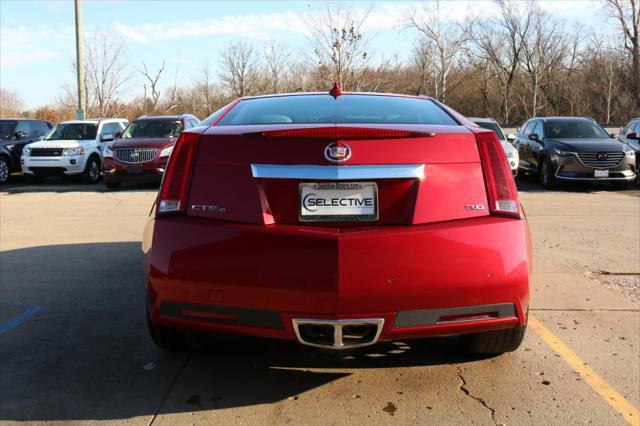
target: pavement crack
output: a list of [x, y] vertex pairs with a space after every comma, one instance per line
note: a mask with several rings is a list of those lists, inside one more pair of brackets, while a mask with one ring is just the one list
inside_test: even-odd
[[472, 394], [466, 387], [467, 383], [462, 373], [461, 369], [457, 365], [456, 370], [457, 375], [460, 380], [459, 390], [460, 390], [467, 396], [473, 399], [480, 404], [490, 412], [491, 419], [495, 425], [499, 425], [498, 424], [495, 417], [495, 409], [489, 406], [485, 400]]
[[163, 406], [172, 390], [178, 378], [182, 373], [188, 362], [190, 357], [187, 355], [180, 366], [173, 379], [169, 387], [165, 393], [154, 413], [153, 416], [147, 426], [151, 426], [153, 425], [162, 406]]

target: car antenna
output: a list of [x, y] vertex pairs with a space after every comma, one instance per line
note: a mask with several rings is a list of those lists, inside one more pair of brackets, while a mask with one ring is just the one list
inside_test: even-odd
[[329, 96], [330, 95], [336, 99], [340, 96], [342, 95], [342, 91], [340, 87], [337, 82], [335, 82], [333, 87], [332, 88], [329, 92]]

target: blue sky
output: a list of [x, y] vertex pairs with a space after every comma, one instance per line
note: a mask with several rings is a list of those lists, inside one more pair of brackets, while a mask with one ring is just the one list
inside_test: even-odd
[[[133, 67], [139, 67], [142, 61], [155, 70], [165, 58], [168, 71], [166, 85], [172, 80], [175, 67], [179, 67], [179, 77], [185, 84], [193, 80], [203, 66], [209, 66], [214, 73], [219, 62], [219, 51], [227, 42], [244, 38], [259, 46], [272, 38], [298, 50], [304, 49], [306, 30], [303, 21], [304, 14], [315, 12], [325, 4], [309, 1], [237, 1], [231, 2], [124, 0], [83, 0], [85, 36], [94, 31], [111, 31], [126, 42], [126, 57]], [[64, 84], [73, 85], [75, 80], [72, 68], [75, 52], [73, 1], [42, 0], [38, 1], [12, 0], [0, 0], [0, 87], [16, 91], [28, 107], [44, 106], [62, 93]], [[380, 55], [391, 56], [397, 52], [403, 59], [409, 55], [416, 36], [412, 31], [401, 29], [402, 18], [417, 2], [379, 1], [374, 3], [354, 2], [354, 7], [365, 10], [372, 6], [368, 29], [376, 35], [373, 41], [374, 50]], [[571, 21], [593, 24], [601, 20], [597, 12], [600, 4], [586, 0], [542, 0], [541, 7]], [[494, 13], [494, 4], [483, 0], [445, 1], [442, 7], [445, 17], [459, 20], [471, 15], [485, 15]], [[133, 95], [142, 95], [142, 77], [134, 72], [132, 79]]]

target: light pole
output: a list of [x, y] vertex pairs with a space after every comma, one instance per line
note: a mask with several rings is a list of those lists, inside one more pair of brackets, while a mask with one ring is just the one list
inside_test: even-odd
[[78, 102], [77, 119], [83, 120], [85, 117], [85, 112], [84, 108], [85, 104], [84, 70], [83, 53], [82, 30], [81, 0], [75, 0], [75, 19], [76, 41], [76, 57], [77, 79]]

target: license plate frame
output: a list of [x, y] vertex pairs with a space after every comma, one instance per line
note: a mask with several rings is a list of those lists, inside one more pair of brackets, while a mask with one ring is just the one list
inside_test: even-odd
[[[379, 220], [379, 215], [378, 186], [376, 182], [305, 182], [299, 184], [298, 205], [298, 217], [301, 222], [373, 222]], [[326, 195], [333, 191], [338, 196], [343, 195], [342, 198], [353, 199], [353, 195], [349, 197], [347, 194], [364, 194], [361, 201], [366, 203], [366, 199], [372, 199], [372, 205], [368, 204], [362, 208], [365, 213], [353, 213], [354, 208], [342, 206], [325, 205], [316, 208], [317, 215], [310, 211], [307, 207], [310, 201], [307, 197], [313, 194], [322, 193], [321, 199], [326, 200]], [[341, 208], [344, 213], [338, 213]]]
[[594, 178], [608, 178], [609, 176], [609, 170], [605, 169], [604, 170], [600, 169], [596, 169], [595, 171], [594, 169]]

